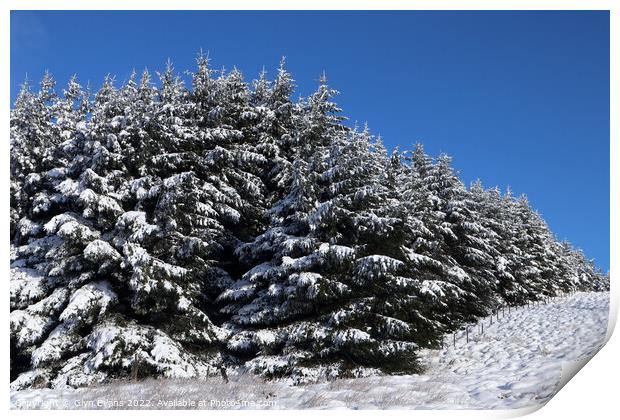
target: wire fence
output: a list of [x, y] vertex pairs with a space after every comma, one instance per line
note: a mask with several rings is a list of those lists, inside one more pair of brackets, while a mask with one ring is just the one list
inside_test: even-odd
[[[518, 305], [509, 305], [499, 306], [492, 310], [491, 314], [483, 318], [479, 318], [477, 323], [469, 323], [459, 330], [443, 336], [441, 344], [442, 349], [452, 347], [456, 349], [459, 342], [466, 344], [475, 337], [483, 336], [485, 332], [485, 326], [490, 327], [497, 323], [502, 319], [514, 312], [526, 310], [540, 306], [549, 304], [559, 299], [565, 298], [569, 298], [580, 290], [574, 288], [567, 291], [559, 291], [553, 296], [544, 296], [540, 299], [527, 301]], [[447, 340], [451, 334], [451, 340]]]

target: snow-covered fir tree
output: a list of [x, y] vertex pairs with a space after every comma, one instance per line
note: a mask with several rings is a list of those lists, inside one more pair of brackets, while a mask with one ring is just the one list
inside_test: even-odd
[[324, 75], [315, 93], [293, 102], [294, 81], [282, 62], [271, 81], [264, 70], [253, 83], [246, 83], [240, 70], [215, 71], [201, 54], [187, 84], [170, 64], [155, 78], [146, 70], [119, 85], [109, 76], [93, 96], [73, 77], [59, 95], [51, 76], [46, 74], [37, 93], [25, 81], [10, 114], [11, 202], [11, 388], [79, 386], [135, 374], [139, 376], [197, 377], [218, 374], [221, 368], [243, 368], [268, 377], [289, 376], [299, 381], [379, 373], [419, 372], [418, 348], [439, 346], [442, 335], [505, 304], [517, 304], [572, 290], [609, 290], [609, 279], [580, 251], [557, 239], [528, 201], [475, 183], [465, 188], [447, 156], [431, 159], [418, 144], [412, 153], [389, 152], [368, 130], [347, 126]]

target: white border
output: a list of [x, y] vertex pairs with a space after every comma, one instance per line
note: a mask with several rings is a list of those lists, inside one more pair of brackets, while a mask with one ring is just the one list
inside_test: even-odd
[[[362, 0], [353, 1], [329, 0], [298, 1], [270, 0], [255, 1], [231, 0], [214, 2], [185, 0], [166, 1], [92, 0], [87, 2], [72, 0], [38, 1], [34, 0], [9, 0], [2, 2], [3, 13], [0, 22], [2, 32], [0, 53], [4, 63], [0, 68], [2, 87], [0, 130], [4, 133], [3, 151], [0, 155], [0, 165], [3, 169], [0, 196], [3, 204], [0, 217], [3, 222], [0, 252], [7, 257], [9, 253], [8, 227], [9, 213], [9, 147], [8, 140], [10, 101], [10, 21], [10, 10], [150, 10], [279, 10], [353, 10], [352, 5], [357, 9], [370, 10], [610, 10], [611, 29], [610, 38], [610, 139], [610, 160], [611, 180], [610, 273], [616, 269], [615, 261], [618, 256], [618, 223], [613, 216], [619, 213], [617, 189], [620, 172], [616, 165], [619, 161], [618, 132], [619, 99], [618, 80], [620, 69], [618, 63], [620, 32], [620, 2], [600, 0], [521, 0], [494, 0], [443, 0], [431, 1], [413, 0], [406, 2], [391, 0], [374, 1]], [[612, 418], [608, 413], [616, 412], [616, 388], [620, 364], [616, 355], [619, 351], [620, 343], [616, 334], [593, 360], [543, 409], [533, 414], [530, 418], [557, 418], [568, 419], [594, 415], [594, 418]], [[514, 417], [532, 412], [532, 409], [498, 411], [390, 411], [388, 415], [400, 418], [450, 418], [469, 419]], [[234, 413], [221, 411], [199, 412], [184, 411], [178, 415], [223, 418], [233, 416], [243, 418], [266, 416], [289, 419], [291, 415], [309, 418], [317, 414], [310, 410], [292, 412], [288, 411], [248, 411]], [[82, 412], [47, 411], [43, 412], [11, 411], [11, 418], [29, 418], [41, 413], [48, 419], [82, 416]], [[8, 324], [8, 263], [5, 262], [3, 286], [0, 293], [6, 298], [1, 299], [6, 328]], [[2, 373], [8, 387], [9, 368], [8, 333], [3, 333], [5, 343], [1, 350]], [[610, 319], [609, 339], [617, 318], [619, 293], [612, 280], [611, 296], [612, 308]], [[113, 415], [123, 417], [147, 415], [160, 418], [167, 418], [170, 414], [164, 411], [141, 412], [117, 411]], [[370, 411], [346, 412], [358, 418], [368, 418], [388, 413]], [[111, 412], [97, 412], [89, 411], [87, 415], [100, 418], [109, 416]], [[339, 415], [337, 411], [326, 411], [322, 416], [335, 417]], [[8, 411], [8, 388], [4, 406]]]
[[458, 0], [410, 0], [406, 2], [397, 0], [384, 0], [380, 2], [368, 0], [358, 0], [354, 2], [339, 0], [299, 0], [295, 2], [284, 0], [264, 0], [260, 1], [244, 0], [211, 1], [179, 0], [168, 2], [161, 0], [142, 1], [120, 0], [92, 0], [87, 2], [76, 0], [59, 0], [52, 2], [40, 0], [7, 0], [7, 9], [22, 10], [69, 10], [73, 9], [86, 10], [612, 10], [614, 1], [608, 0], [565, 0], [561, 1], [553, 0], [472, 0], [468, 1]]

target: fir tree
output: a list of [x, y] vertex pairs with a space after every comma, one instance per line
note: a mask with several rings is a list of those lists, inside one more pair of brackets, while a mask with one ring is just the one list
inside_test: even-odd
[[417, 349], [439, 345], [442, 335], [494, 310], [500, 304], [517, 304], [572, 290], [609, 290], [609, 279], [579, 250], [557, 239], [525, 198], [483, 187], [479, 182], [465, 189], [447, 155], [432, 159], [419, 144], [412, 153], [389, 152], [368, 130], [347, 127], [324, 75], [312, 96], [292, 102], [294, 83], [282, 61], [272, 82], [264, 70], [250, 86], [238, 69], [216, 72], [201, 53], [187, 87], [170, 62], [155, 82], [146, 69], [139, 78], [135, 72], [119, 87], [109, 75], [93, 97], [72, 77], [60, 96], [50, 75], [46, 73], [36, 93], [24, 82], [10, 115], [11, 165], [11, 288], [10, 340], [12, 389], [40, 386], [80, 386], [137, 373], [141, 376], [196, 377], [217, 374], [228, 365], [245, 368], [268, 377], [288, 376], [300, 381], [331, 377], [420, 371]]

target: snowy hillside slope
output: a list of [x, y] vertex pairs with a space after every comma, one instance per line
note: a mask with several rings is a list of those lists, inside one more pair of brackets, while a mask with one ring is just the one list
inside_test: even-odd
[[318, 408], [387, 409], [508, 409], [543, 404], [553, 396], [561, 376], [563, 363], [594, 355], [604, 343], [608, 322], [609, 292], [581, 292], [568, 297], [554, 299], [549, 304], [530, 307], [520, 307], [490, 324], [489, 317], [479, 321], [485, 325], [481, 335], [479, 325], [470, 328], [468, 344], [464, 331], [457, 333], [455, 349], [452, 335], [445, 337], [447, 348], [440, 350], [423, 350], [419, 355], [428, 368], [423, 375], [385, 376], [339, 380], [296, 387], [285, 381], [265, 382], [255, 376], [247, 374], [231, 374], [229, 384], [219, 378], [211, 378], [206, 381], [150, 380], [138, 383], [117, 382], [93, 388], [24, 390], [11, 393], [11, 408], [248, 408], [293, 409]]

